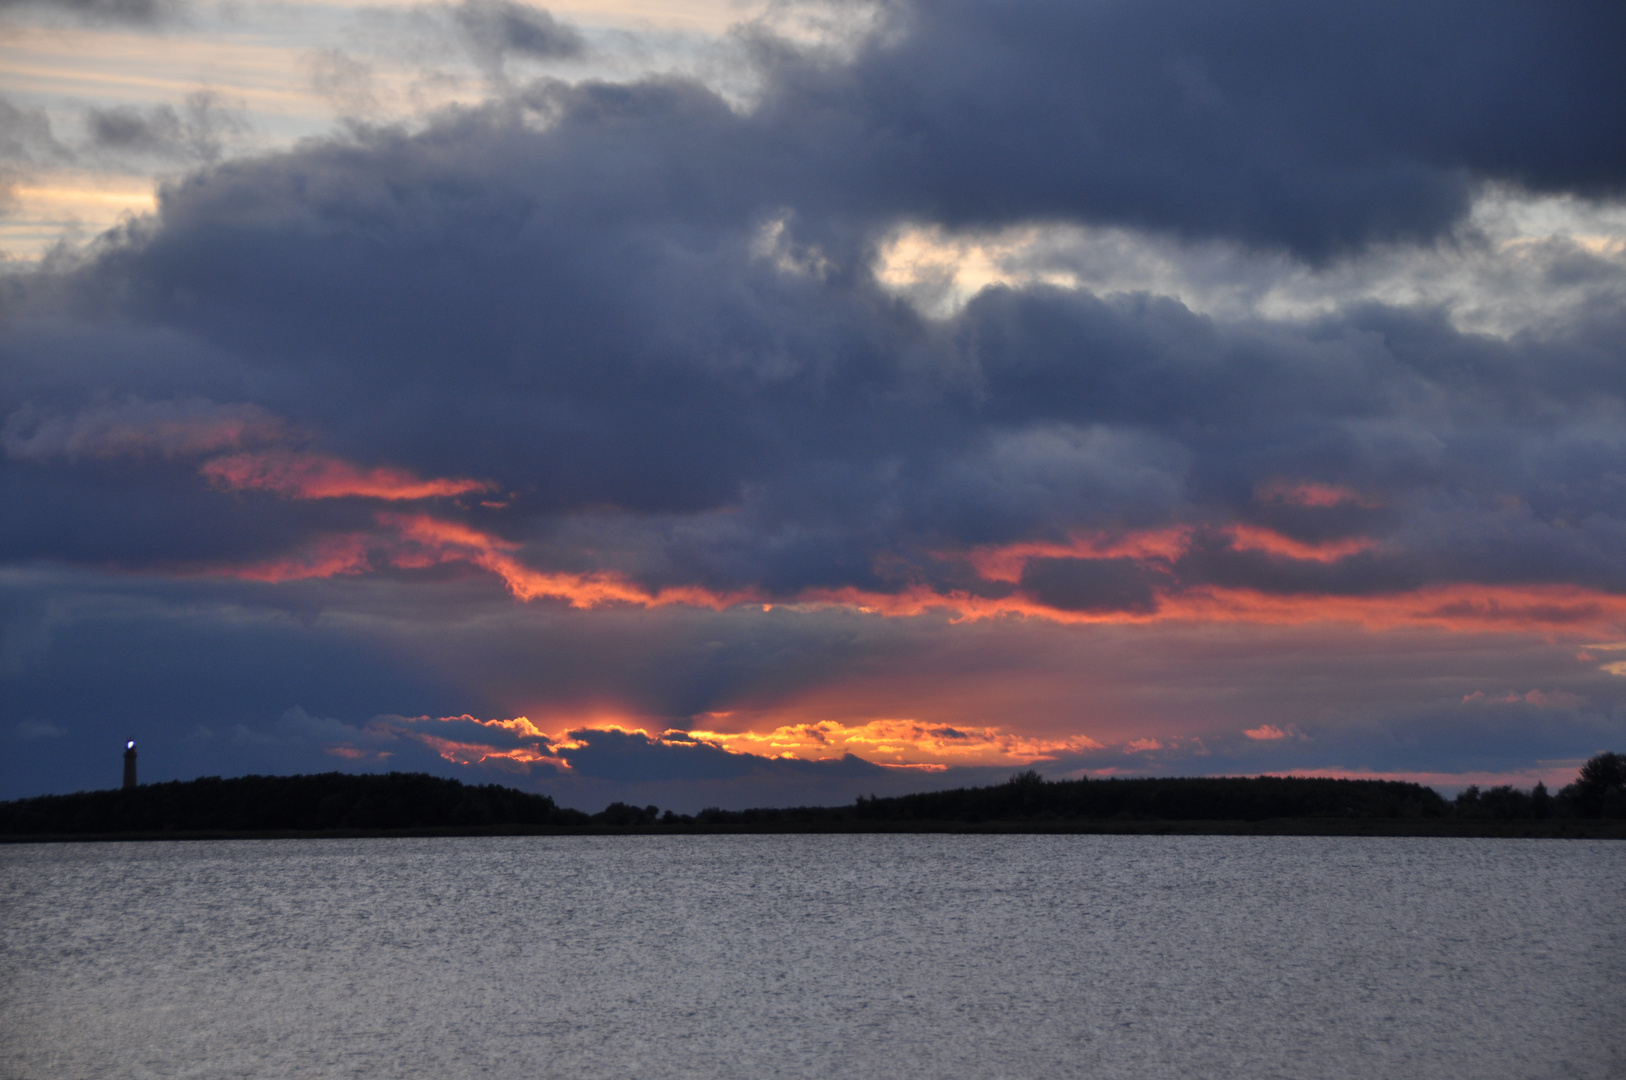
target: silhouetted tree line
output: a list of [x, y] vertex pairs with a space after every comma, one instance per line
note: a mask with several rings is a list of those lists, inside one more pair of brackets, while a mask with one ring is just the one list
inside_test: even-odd
[[173, 831], [311, 831], [345, 829], [401, 829], [511, 825], [586, 825], [589, 815], [560, 807], [549, 797], [495, 785], [473, 786], [424, 774], [355, 775], [335, 772], [300, 776], [252, 776], [229, 779], [213, 777], [0, 803], [0, 834], [168, 832]]
[[851, 807], [730, 810], [711, 808], [691, 817], [667, 814], [659, 820], [707, 824], [780, 826], [926, 822], [977, 824], [995, 822], [1062, 822], [1072, 820], [1254, 821], [1297, 818], [1346, 819], [1442, 818], [1626, 818], [1626, 755], [1605, 753], [1588, 760], [1577, 781], [1552, 797], [1539, 782], [1529, 794], [1506, 785], [1483, 793], [1471, 786], [1452, 803], [1422, 784], [1392, 781], [1273, 777], [1237, 778], [1169, 778], [1047, 781], [1032, 769], [1014, 776], [1004, 784], [885, 798], [860, 798]]
[[1184, 821], [1244, 821], [1277, 818], [1420, 818], [1449, 816], [1452, 808], [1438, 793], [1422, 785], [1405, 782], [1264, 777], [1250, 778], [1175, 778], [1048, 781], [1032, 770], [1017, 774], [1004, 784], [891, 797], [860, 798], [847, 807], [771, 809], [736, 811], [706, 809], [692, 818], [698, 823], [742, 825], [936, 822], [974, 824], [994, 822], [1060, 822], [1072, 820], [1130, 819]]
[[1168, 778], [1048, 781], [1031, 769], [997, 785], [883, 798], [861, 798], [847, 806], [723, 810], [712, 807], [692, 816], [616, 802], [594, 815], [558, 807], [551, 798], [494, 785], [472, 786], [423, 774], [356, 775], [339, 773], [284, 777], [209, 778], [0, 803], [0, 835], [197, 832], [250, 832], [494, 827], [501, 826], [645, 828], [700, 826], [837, 829], [910, 824], [1043, 823], [1091, 820], [1238, 821], [1303, 818], [1331, 819], [1464, 818], [1471, 819], [1626, 818], [1626, 755], [1607, 753], [1588, 760], [1576, 782], [1553, 795], [1539, 782], [1529, 793], [1505, 785], [1482, 791], [1470, 786], [1451, 803], [1424, 785], [1393, 781], [1269, 777], [1241, 778]]
[[1482, 790], [1477, 786], [1469, 786], [1458, 795], [1454, 804], [1455, 816], [1466, 818], [1514, 820], [1560, 817], [1577, 818], [1626, 818], [1626, 755], [1604, 752], [1588, 760], [1582, 768], [1577, 780], [1553, 796], [1540, 781], [1527, 793], [1507, 784]]

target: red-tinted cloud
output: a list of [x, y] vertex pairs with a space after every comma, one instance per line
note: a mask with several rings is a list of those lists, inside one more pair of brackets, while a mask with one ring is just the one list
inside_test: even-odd
[[493, 484], [470, 479], [423, 479], [406, 470], [384, 467], [362, 468], [342, 460], [318, 454], [278, 450], [221, 457], [204, 463], [199, 472], [224, 490], [262, 490], [297, 499], [317, 499], [356, 497], [393, 501], [416, 500], [492, 491]]
[[[598, 717], [563, 720], [560, 729], [549, 735], [527, 716], [483, 720], [467, 715], [432, 718], [378, 718], [371, 727], [427, 745], [444, 759], [461, 764], [504, 766], [542, 764], [569, 771], [571, 754], [589, 746], [594, 732], [612, 732], [638, 736], [652, 744], [683, 748], [706, 746], [738, 756], [827, 762], [853, 755], [878, 765], [939, 771], [956, 766], [1019, 766], [1054, 760], [1058, 756], [1102, 749], [1102, 744], [1082, 735], [1059, 738], [1034, 737], [997, 727], [967, 727], [899, 719], [878, 719], [851, 725], [829, 720], [781, 725], [767, 730], [652, 729], [633, 720]], [[492, 745], [467, 732], [471, 725], [520, 739], [520, 745]], [[329, 748], [329, 752], [346, 756], [352, 749], [346, 744]]]
[[[459, 562], [494, 574], [521, 602], [550, 597], [584, 609], [620, 603], [646, 607], [681, 605], [719, 610], [746, 603], [844, 607], [895, 617], [913, 617], [940, 610], [960, 621], [1017, 616], [1071, 624], [1140, 624], [1158, 621], [1285, 624], [1344, 622], [1376, 630], [1404, 626], [1431, 626], [1460, 631], [1554, 631], [1595, 633], [1626, 626], [1626, 596], [1570, 585], [1487, 585], [1456, 583], [1361, 595], [1268, 592], [1258, 589], [1174, 584], [1158, 591], [1155, 606], [1145, 610], [1062, 610], [1020, 591], [991, 595], [918, 585], [888, 593], [849, 587], [804, 589], [792, 596], [775, 598], [758, 589], [719, 590], [697, 585], [646, 587], [615, 571], [570, 572], [538, 568], [522, 559], [523, 545], [433, 514], [379, 512], [372, 532], [325, 536], [288, 555], [248, 564], [212, 566], [204, 572], [258, 581], [273, 582], [355, 574], [382, 568], [417, 569]], [[1072, 557], [1124, 556], [1160, 563], [1179, 556], [1197, 533], [1183, 528], [1110, 538], [1086, 537], [1067, 544], [1033, 543], [975, 550], [966, 558], [987, 581], [1007, 584], [1019, 579], [1027, 559], [1065, 554]], [[1256, 543], [1279, 559], [1327, 563], [1367, 547], [1364, 539], [1308, 546], [1262, 529], [1232, 527], [1227, 534], [1235, 542]], [[412, 481], [426, 491], [437, 481]]]

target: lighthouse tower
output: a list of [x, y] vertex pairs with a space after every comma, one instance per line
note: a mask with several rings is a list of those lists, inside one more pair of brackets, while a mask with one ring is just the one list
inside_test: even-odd
[[127, 740], [124, 755], [123, 789], [132, 789], [137, 787], [137, 755], [136, 744], [134, 740]]

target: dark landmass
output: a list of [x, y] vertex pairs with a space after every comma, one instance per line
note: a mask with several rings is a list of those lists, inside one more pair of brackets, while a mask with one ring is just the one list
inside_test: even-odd
[[1467, 789], [1451, 803], [1424, 785], [1391, 781], [1294, 778], [1177, 778], [1047, 781], [1031, 770], [998, 785], [885, 798], [861, 798], [849, 806], [702, 811], [694, 816], [617, 803], [594, 815], [558, 806], [551, 798], [494, 785], [473, 786], [424, 774], [359, 775], [338, 773], [285, 777], [205, 778], [0, 803], [0, 840], [343, 836], [835, 832], [973, 832], [1288, 835], [1500, 836], [1626, 838], [1626, 756], [1604, 753], [1588, 761], [1576, 783], [1551, 796], [1540, 783], [1528, 793], [1509, 787]]
[[586, 813], [560, 809], [551, 798], [496, 785], [473, 786], [424, 774], [359, 775], [336, 773], [292, 776], [252, 776], [230, 779], [211, 777], [0, 803], [0, 835], [58, 834], [281, 833], [318, 833], [336, 830], [401, 830], [505, 826], [585, 825], [591, 821]]

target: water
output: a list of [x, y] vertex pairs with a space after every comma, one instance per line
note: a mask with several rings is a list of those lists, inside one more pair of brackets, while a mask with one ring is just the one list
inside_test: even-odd
[[1327, 838], [1015, 836], [702, 836], [268, 841], [16, 846], [0, 849], [0, 1078], [204, 1077], [565, 1078], [576, 1080], [935, 1078], [1598, 1078], [1626, 1076], [1626, 843], [1571, 841]]

